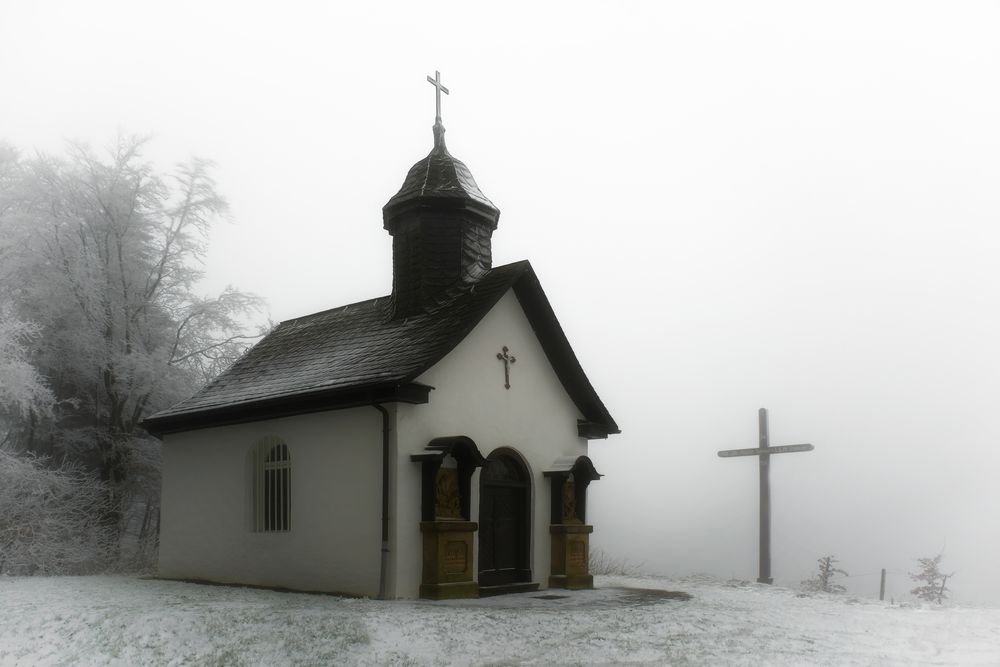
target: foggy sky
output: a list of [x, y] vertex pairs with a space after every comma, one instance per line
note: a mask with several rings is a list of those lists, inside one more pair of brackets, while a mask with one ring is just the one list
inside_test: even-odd
[[391, 242], [381, 223], [381, 208], [432, 144], [433, 89], [424, 79], [438, 69], [451, 94], [442, 101], [449, 150], [469, 166], [482, 190], [502, 211], [493, 244], [495, 264], [530, 259], [582, 364], [624, 433], [591, 445], [591, 456], [604, 478], [590, 487], [594, 545], [660, 573], [756, 578], [757, 472], [755, 459], [718, 459], [716, 450], [756, 446], [757, 408], [770, 408], [772, 444], [813, 443], [816, 451], [772, 457], [773, 571], [777, 584], [798, 584], [826, 553], [839, 557], [853, 592], [877, 596], [879, 568], [889, 568], [889, 594], [899, 599], [913, 586], [904, 573], [943, 548], [956, 601], [1000, 603], [997, 470], [1000, 466], [1000, 265], [1000, 41], [1000, 8], [994, 3], [637, 3], [377, 4], [335, 9], [330, 3], [70, 2], [0, 3], [0, 137], [23, 149], [59, 151], [64, 138], [105, 146], [118, 130], [155, 136], [147, 155], [164, 167], [195, 154], [217, 161], [219, 188], [232, 205], [232, 221], [217, 228], [206, 264], [205, 292], [232, 284], [265, 297], [275, 321], [390, 292]]

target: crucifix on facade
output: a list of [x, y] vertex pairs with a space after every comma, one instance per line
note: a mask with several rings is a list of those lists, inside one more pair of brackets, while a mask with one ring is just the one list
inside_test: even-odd
[[770, 447], [769, 442], [767, 409], [761, 408], [759, 412], [759, 448], [724, 450], [718, 452], [719, 457], [759, 456], [760, 489], [759, 496], [760, 501], [759, 564], [759, 572], [758, 583], [773, 584], [771, 573], [770, 544], [770, 501], [769, 478], [770, 455], [774, 454], [807, 451], [811, 451], [815, 448], [810, 444], [802, 444]]
[[505, 387], [508, 391], [510, 388], [510, 366], [516, 362], [516, 358], [512, 355], [509, 354], [509, 350], [507, 346], [502, 346], [502, 353], [497, 353], [497, 359], [502, 361], [504, 363], [505, 381]]
[[426, 80], [436, 87], [436, 122], [441, 124], [441, 93], [450, 94], [448, 88], [447, 88], [441, 84], [439, 71], [435, 71], [435, 78], [431, 78], [428, 74]]

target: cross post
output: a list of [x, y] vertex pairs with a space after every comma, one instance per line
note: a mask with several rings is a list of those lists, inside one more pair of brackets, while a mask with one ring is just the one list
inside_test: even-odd
[[[762, 452], [759, 456], [759, 532], [759, 573], [758, 582], [772, 584], [770, 556], [770, 521], [771, 517], [769, 480], [770, 454]], [[769, 449], [769, 437], [767, 411], [762, 408], [759, 412], [759, 448], [763, 450]]]
[[436, 87], [436, 123], [442, 123], [441, 114], [441, 93], [450, 94], [448, 89], [440, 83], [440, 72], [436, 70], [434, 79], [427, 75], [427, 81]]
[[759, 464], [759, 480], [760, 484], [759, 497], [759, 576], [757, 580], [760, 583], [772, 584], [770, 544], [771, 538], [771, 520], [769, 478], [770, 456], [774, 454], [808, 451], [815, 449], [812, 444], [804, 444], [770, 447], [767, 409], [761, 408], [758, 413], [759, 429], [759, 448], [718, 451], [718, 456], [723, 458], [743, 456], [758, 456]]

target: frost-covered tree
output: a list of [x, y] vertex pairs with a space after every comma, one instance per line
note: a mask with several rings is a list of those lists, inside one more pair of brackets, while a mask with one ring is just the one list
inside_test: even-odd
[[923, 600], [940, 604], [947, 598], [948, 590], [945, 583], [954, 573], [945, 574], [940, 571], [940, 566], [943, 556], [943, 552], [932, 558], [917, 558], [919, 571], [915, 573], [910, 573], [911, 579], [921, 584], [911, 590], [912, 594]]
[[50, 417], [54, 401], [53, 394], [33, 364], [31, 351], [38, 341], [39, 327], [15, 317], [9, 304], [0, 303], [0, 446], [17, 438], [16, 427], [21, 424], [28, 424]]
[[[195, 158], [169, 175], [158, 173], [142, 156], [143, 140], [120, 137], [105, 154], [99, 155], [83, 145], [71, 145], [65, 159], [41, 154], [26, 160], [8, 146], [0, 146], [0, 302], [7, 302], [18, 322], [31, 322], [32, 352], [30, 361], [51, 392], [54, 406], [48, 418], [13, 410], [19, 448], [61, 461], [77, 462], [97, 472], [108, 493], [104, 520], [118, 532], [150, 523], [155, 512], [158, 445], [137, 426], [143, 417], [184, 397], [239, 355], [254, 336], [245, 334], [245, 319], [258, 305], [257, 298], [231, 288], [211, 297], [197, 292], [210, 224], [226, 214], [226, 202], [217, 194], [209, 163]], [[128, 515], [136, 507], [146, 520]]]
[[818, 572], [813, 578], [800, 582], [803, 590], [819, 592], [834, 593], [842, 593], [846, 591], [846, 587], [833, 581], [835, 576], [839, 575], [848, 576], [848, 573], [842, 569], [836, 567], [837, 559], [832, 555], [827, 555], [818, 559]]

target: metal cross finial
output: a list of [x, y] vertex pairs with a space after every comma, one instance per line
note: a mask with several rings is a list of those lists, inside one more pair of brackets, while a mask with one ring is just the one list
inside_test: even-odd
[[428, 75], [426, 80], [436, 87], [436, 123], [441, 123], [441, 93], [450, 94], [448, 89], [440, 83], [440, 72], [435, 70], [435, 76], [433, 79]]
[[516, 362], [516, 358], [512, 355], [509, 354], [509, 348], [506, 346], [502, 346], [502, 353], [497, 353], [496, 357], [504, 363], [505, 373], [505, 387], [508, 391], [510, 388], [510, 366]]

